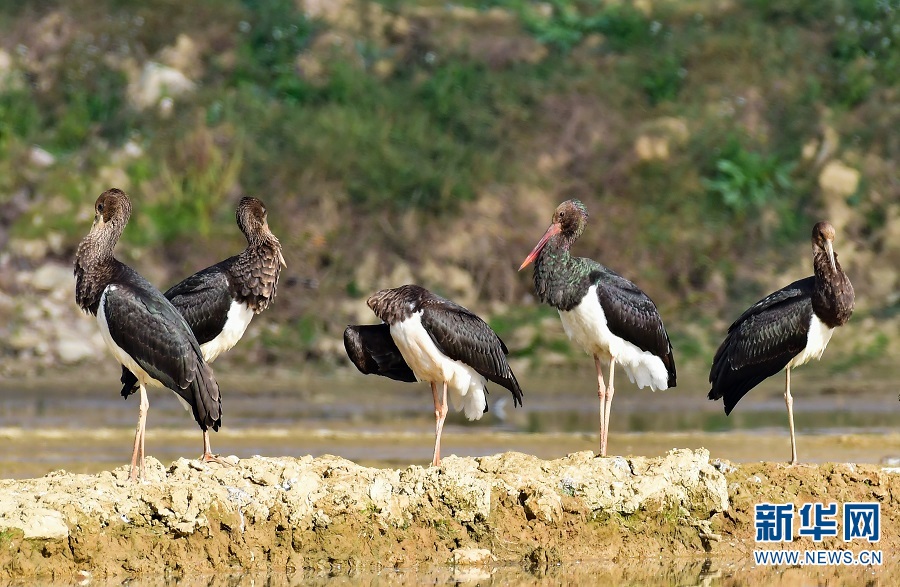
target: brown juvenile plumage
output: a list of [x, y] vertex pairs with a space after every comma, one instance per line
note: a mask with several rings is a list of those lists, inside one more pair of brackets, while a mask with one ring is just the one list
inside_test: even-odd
[[265, 310], [275, 296], [281, 268], [286, 266], [280, 243], [268, 226], [266, 208], [259, 199], [251, 197], [243, 197], [236, 211], [237, 223], [247, 239], [248, 247], [236, 257], [228, 270], [232, 277], [232, 295], [239, 301], [247, 304], [257, 314]]
[[95, 218], [91, 228], [77, 248], [74, 265], [74, 273], [76, 281], [76, 303], [85, 311], [96, 315], [103, 290], [110, 281], [116, 270], [117, 262], [114, 258], [112, 252], [132, 213], [132, 205], [126, 193], [116, 188], [112, 188], [99, 196], [95, 203]]

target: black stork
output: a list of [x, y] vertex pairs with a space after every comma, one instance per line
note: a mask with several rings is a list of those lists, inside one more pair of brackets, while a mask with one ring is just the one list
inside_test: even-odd
[[797, 456], [790, 384], [791, 368], [821, 357], [835, 329], [849, 321], [854, 305], [854, 292], [851, 282], [842, 269], [833, 248], [835, 229], [830, 223], [823, 221], [813, 226], [812, 239], [814, 275], [794, 282], [769, 295], [746, 310], [729, 328], [725, 339], [716, 352], [709, 377], [711, 388], [708, 395], [709, 400], [723, 399], [725, 413], [730, 414], [739, 400], [762, 381], [784, 369], [786, 374], [784, 397], [788, 413], [792, 455], [791, 464], [797, 464]]
[[[286, 266], [279, 241], [271, 231], [267, 222], [267, 211], [263, 201], [252, 197], [242, 197], [236, 210], [236, 222], [249, 243], [244, 251], [196, 273], [170, 288], [164, 295], [183, 315], [198, 341], [205, 360], [210, 364], [221, 354], [233, 348], [243, 335], [253, 316], [265, 310], [275, 296], [281, 268]], [[121, 380], [123, 384], [121, 395], [126, 398], [137, 390], [137, 377], [123, 364]], [[204, 452], [200, 460], [228, 464], [211, 452], [208, 430], [203, 430]]]
[[[520, 267], [520, 271], [534, 261], [534, 290], [541, 301], [558, 309], [565, 333], [594, 358], [598, 382], [598, 396], [601, 404], [600, 433], [600, 456], [606, 456], [610, 413], [614, 390], [614, 371], [617, 363], [621, 365], [630, 380], [641, 388], [648, 386], [653, 390], [662, 390], [676, 386], [676, 371], [672, 347], [658, 310], [650, 298], [633, 283], [594, 260], [570, 255], [570, 248], [584, 231], [589, 216], [583, 202], [574, 199], [563, 202], [555, 209], [550, 226]], [[602, 360], [609, 363], [609, 383], [605, 386], [602, 371]]]
[[144, 477], [144, 442], [148, 403], [146, 385], [166, 387], [175, 392], [183, 404], [190, 409], [204, 433], [210, 428], [217, 430], [221, 423], [221, 404], [218, 386], [211, 368], [203, 358], [199, 343], [181, 314], [159, 291], [133, 269], [113, 257], [113, 250], [131, 215], [132, 205], [126, 193], [113, 187], [100, 195], [95, 203], [95, 215], [92, 227], [77, 248], [74, 271], [76, 282], [76, 301], [82, 310], [96, 316], [105, 342], [116, 359], [136, 375], [140, 393], [140, 407], [130, 471], [131, 480]]
[[[440, 466], [440, 444], [443, 425], [448, 411], [447, 399], [449, 390], [454, 406], [470, 420], [477, 420], [488, 410], [486, 384], [489, 380], [511, 390], [515, 405], [522, 405], [522, 390], [507, 362], [508, 349], [500, 338], [482, 319], [465, 308], [416, 285], [405, 285], [397, 288], [381, 290], [368, 298], [367, 304], [383, 323], [378, 325], [348, 326], [344, 333], [345, 348], [353, 363], [363, 374], [376, 374], [402, 381], [428, 381], [432, 390], [436, 422], [436, 436], [432, 466]], [[442, 396], [438, 391], [439, 384], [443, 387]]]

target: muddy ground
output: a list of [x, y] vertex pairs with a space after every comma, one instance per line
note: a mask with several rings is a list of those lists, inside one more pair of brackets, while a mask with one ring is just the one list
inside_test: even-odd
[[[676, 450], [657, 458], [596, 458], [589, 450], [551, 461], [513, 452], [478, 458], [447, 457], [439, 468], [378, 469], [362, 467], [341, 457], [236, 459], [232, 467], [181, 459], [166, 467], [149, 457], [146, 482], [130, 483], [124, 467], [91, 476], [54, 472], [38, 479], [0, 481], [0, 583], [139, 580], [153, 583], [170, 578], [262, 573], [283, 585], [341, 573], [378, 578], [377, 584], [441, 580], [427, 573], [465, 573], [461, 578], [502, 580], [504, 569], [528, 569], [527, 582], [544, 583], [586, 572], [589, 577], [646, 584], [690, 584], [715, 579], [722, 584], [753, 584], [757, 579], [791, 586], [791, 570], [752, 567], [755, 504], [764, 501], [778, 503], [880, 501], [882, 536], [879, 544], [852, 544], [851, 549], [878, 548], [888, 557], [900, 547], [897, 531], [900, 513], [900, 474], [876, 465], [831, 464], [790, 466], [770, 463], [740, 464], [714, 460], [703, 450]], [[817, 580], [833, 584], [840, 577], [858, 583], [876, 572], [879, 584], [896, 584], [898, 570], [889, 564], [880, 569], [824, 567], [816, 571]], [[839, 537], [815, 545], [809, 538], [797, 538], [785, 548], [847, 548]]]

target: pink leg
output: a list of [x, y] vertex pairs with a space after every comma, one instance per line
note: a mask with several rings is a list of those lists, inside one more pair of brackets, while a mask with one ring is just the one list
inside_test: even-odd
[[140, 394], [139, 413], [139, 417], [136, 432], [132, 458], [131, 462], [130, 479], [132, 481], [144, 478], [145, 469], [144, 464], [144, 437], [147, 413], [149, 406], [145, 386], [140, 383], [139, 390]]
[[792, 408], [793, 404], [793, 399], [790, 390], [790, 365], [786, 370], [785, 396], [785, 400], [788, 413], [792, 455], [790, 464], [795, 466], [798, 462], [795, 435], [795, 430], [793, 418], [793, 412]]
[[607, 443], [608, 437], [611, 406], [614, 394], [614, 374], [615, 358], [610, 360], [609, 373], [609, 383], [606, 390], [606, 403], [603, 416], [604, 422], [603, 438], [602, 439], [601, 452], [602, 456], [606, 456], [607, 450]]
[[222, 458], [218, 455], [212, 453], [208, 429], [203, 431], [203, 453], [199, 460], [203, 462], [214, 462], [226, 466], [233, 466], [232, 464]]
[[440, 445], [443, 426], [448, 411], [447, 396], [447, 383], [443, 382], [443, 395], [442, 400], [438, 395], [436, 382], [432, 382], [431, 386], [433, 394], [436, 423], [436, 438], [432, 462], [432, 466], [440, 466]]
[[604, 442], [605, 434], [605, 409], [607, 400], [606, 391], [606, 386], [603, 379], [601, 362], [598, 356], [594, 355], [595, 365], [597, 373], [598, 385], [598, 397], [600, 401], [600, 442], [601, 446], [600, 457], [605, 456], [605, 446]]

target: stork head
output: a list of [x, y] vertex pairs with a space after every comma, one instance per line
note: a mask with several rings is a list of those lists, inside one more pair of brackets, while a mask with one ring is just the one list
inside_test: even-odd
[[287, 267], [282, 254], [280, 242], [271, 231], [267, 222], [267, 212], [264, 202], [254, 197], [242, 197], [236, 210], [236, 220], [239, 227], [251, 245], [256, 245], [267, 243], [273, 246], [277, 253], [281, 266]]
[[557, 235], [561, 235], [566, 246], [570, 246], [583, 232], [588, 219], [588, 213], [583, 203], [576, 199], [571, 199], [560, 204], [555, 210], [549, 227], [519, 268], [520, 271], [536, 260], [551, 238]]
[[828, 258], [832, 271], [837, 271], [833, 243], [836, 233], [835, 229], [832, 224], [826, 221], [821, 221], [814, 226], [812, 232], [812, 244], [814, 253], [819, 250], [825, 252]]

